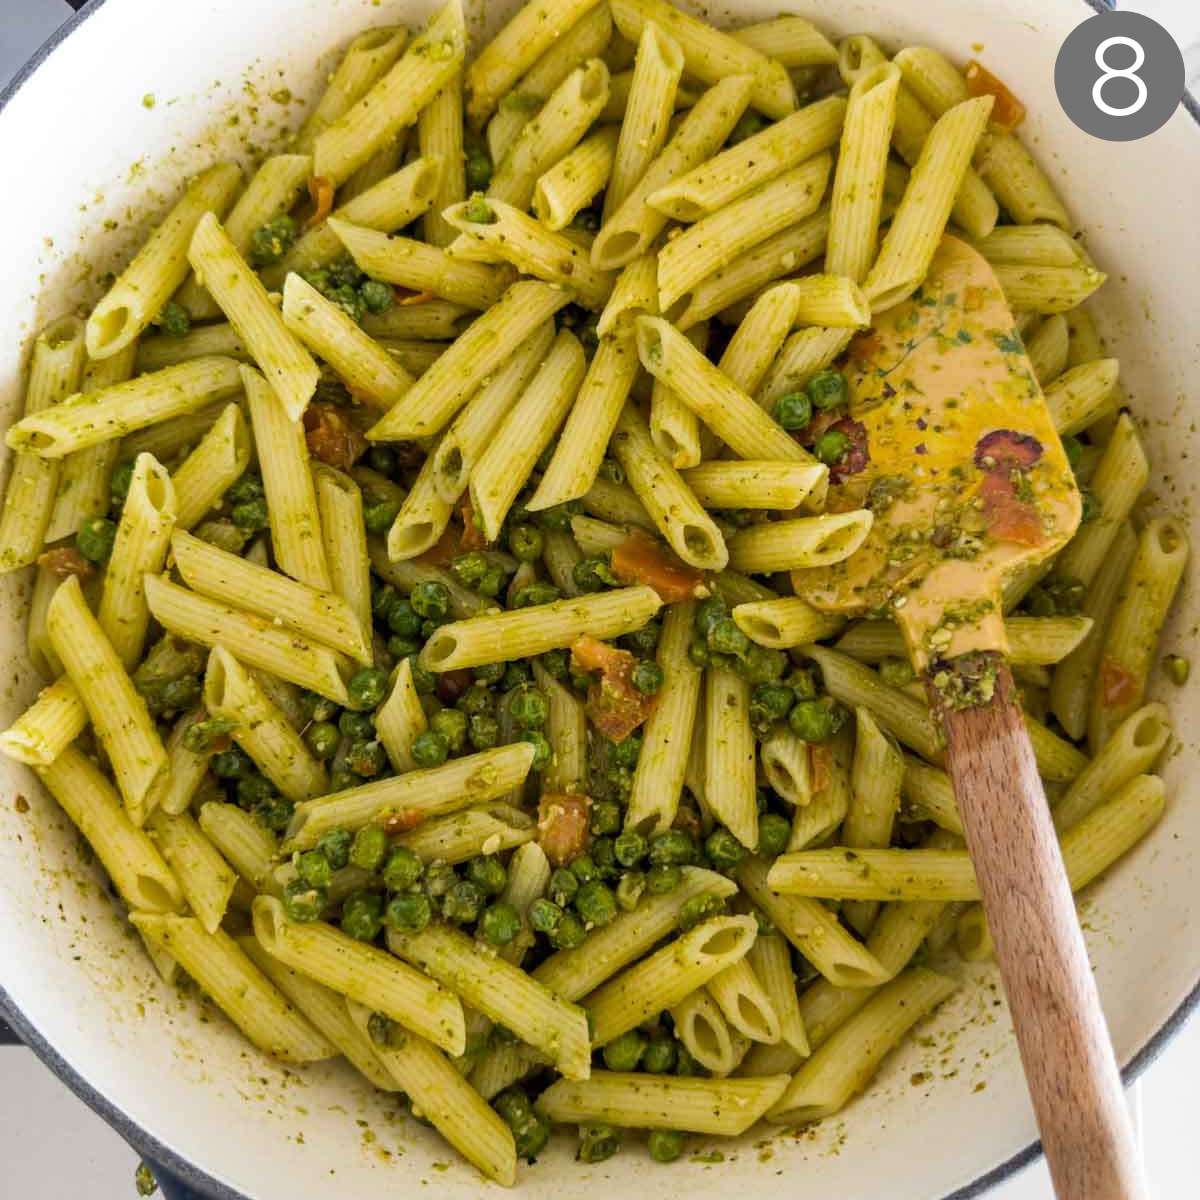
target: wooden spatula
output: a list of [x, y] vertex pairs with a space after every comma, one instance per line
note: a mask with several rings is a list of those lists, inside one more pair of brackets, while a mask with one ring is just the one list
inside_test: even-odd
[[850, 439], [850, 449], [831, 474], [829, 509], [871, 508], [875, 522], [865, 543], [852, 557], [835, 567], [794, 572], [795, 591], [823, 610], [859, 613], [890, 608], [927, 687], [945, 736], [947, 764], [983, 897], [1043, 1141], [1059, 1200], [1128, 1200], [1146, 1193], [1118, 1072], [1050, 815], [1008, 666], [1001, 603], [1003, 581], [1056, 553], [1077, 529], [1081, 503], [1073, 475], [997, 280], [984, 258], [957, 238], [944, 238], [924, 285], [912, 298], [886, 311], [850, 346], [850, 414], [836, 426]]

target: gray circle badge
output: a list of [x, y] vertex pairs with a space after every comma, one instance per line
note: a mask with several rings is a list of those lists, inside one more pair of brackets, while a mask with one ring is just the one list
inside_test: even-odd
[[1111, 11], [1092, 17], [1075, 28], [1064, 41], [1056, 61], [1054, 79], [1058, 100], [1074, 124], [1093, 136], [1110, 141], [1135, 141], [1161, 128], [1177, 107], [1185, 90], [1185, 68], [1182, 53], [1170, 34], [1152, 18], [1130, 11]]

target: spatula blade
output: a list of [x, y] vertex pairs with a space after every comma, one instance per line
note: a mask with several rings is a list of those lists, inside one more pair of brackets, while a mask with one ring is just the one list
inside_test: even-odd
[[850, 393], [849, 415], [837, 425], [851, 439], [851, 451], [830, 474], [829, 510], [871, 509], [876, 520], [863, 546], [842, 564], [793, 572], [795, 591], [823, 610], [858, 613], [890, 608], [904, 633], [915, 667], [975, 650], [1006, 650], [999, 596], [1007, 575], [1057, 552], [1078, 528], [1081, 504], [1076, 481], [1000, 287], [987, 261], [965, 242], [945, 236], [924, 283], [911, 299], [881, 314], [850, 346], [847, 374]]

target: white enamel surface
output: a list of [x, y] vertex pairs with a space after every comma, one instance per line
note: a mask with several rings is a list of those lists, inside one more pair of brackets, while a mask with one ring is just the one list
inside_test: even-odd
[[[163, 987], [89, 871], [70, 828], [24, 768], [0, 761], [0, 984], [29, 1020], [87, 1082], [174, 1152], [247, 1196], [390, 1198], [425, 1181], [447, 1197], [476, 1197], [486, 1186], [432, 1135], [333, 1066], [287, 1072], [257, 1056], [209, 1005]], [[314, 58], [367, 25], [422, 18], [430, 4], [361, 0], [190, 0], [165, 7], [160, 0], [110, 0], [50, 57], [0, 115], [0, 162], [5, 163], [5, 270], [0, 277], [0, 409], [7, 424], [19, 403], [20, 370], [32, 330], [65, 310], [97, 298], [96, 276], [119, 264], [189, 171], [215, 158], [265, 144], [301, 111], [268, 98], [284, 85], [300, 98], [311, 95], [331, 58]], [[926, 42], [963, 59], [975, 45], [1032, 110], [1024, 135], [1060, 184], [1110, 282], [1100, 297], [1104, 328], [1122, 362], [1126, 387], [1151, 441], [1154, 489], [1168, 508], [1189, 516], [1196, 448], [1191, 395], [1200, 365], [1194, 208], [1200, 177], [1200, 130], [1181, 109], [1163, 130], [1140, 143], [1111, 145], [1089, 139], [1068, 123], [1049, 91], [1055, 51], [1068, 30], [1091, 13], [1079, 0], [926, 0], [921, 4], [880, 3], [788, 4], [839, 33], [868, 31], [891, 43]], [[766, 1197], [795, 1195], [797, 1185], [823, 1195], [928, 1200], [969, 1182], [1024, 1148], [1035, 1134], [995, 974], [983, 969], [964, 973], [964, 988], [911, 1047], [891, 1059], [867, 1097], [800, 1139], [767, 1132], [724, 1150], [727, 1161], [655, 1169], [637, 1147], [596, 1168], [574, 1164], [568, 1140], [519, 1177], [525, 1194], [570, 1199], [625, 1186], [651, 1196], [724, 1194], [736, 1188]], [[1154, 691], [1172, 707], [1182, 741], [1167, 773], [1173, 801], [1161, 826], [1084, 904], [1091, 949], [1120, 1057], [1127, 1061], [1143, 1047], [1191, 990], [1200, 974], [1200, 898], [1190, 861], [1200, 841], [1200, 807], [1194, 798], [1196, 711], [1191, 694], [1156, 682]], [[12, 667], [0, 697], [0, 720], [7, 724], [37, 690], [24, 653], [23, 616], [29, 581], [0, 580], [0, 645]], [[1198, 614], [1190, 584], [1164, 646], [1187, 653]], [[749, 0], [712, 15], [747, 20], [776, 14], [779, 0]], [[32, 811], [18, 813], [16, 795], [28, 797]]]

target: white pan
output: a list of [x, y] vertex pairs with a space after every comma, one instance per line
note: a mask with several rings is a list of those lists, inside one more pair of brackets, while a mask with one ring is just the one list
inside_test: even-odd
[[[439, 1200], [464, 1200], [491, 1189], [432, 1134], [335, 1064], [291, 1072], [257, 1055], [212, 1007], [162, 985], [82, 856], [75, 833], [25, 769], [3, 759], [0, 763], [0, 1011], [56, 1072], [133, 1143], [209, 1197], [383, 1200], [435, 1189]], [[0, 273], [0, 412], [6, 424], [17, 410], [22, 363], [34, 329], [100, 294], [99, 276], [124, 260], [188, 174], [218, 157], [243, 157], [270, 144], [301, 109], [272, 99], [285, 86], [299, 99], [312, 96], [336, 46], [368, 24], [422, 21], [433, 4], [418, 0], [93, 0], [28, 66], [0, 103], [3, 269]], [[887, 43], [929, 43], [960, 59], [978, 54], [1009, 82], [1031, 111], [1023, 135], [1059, 185], [1109, 280], [1098, 307], [1154, 458], [1153, 488], [1172, 511], [1187, 516], [1200, 458], [1193, 393], [1200, 381], [1200, 273], [1197, 269], [1200, 127], [1183, 106], [1159, 132], [1137, 143], [1104, 143], [1071, 125], [1053, 97], [1052, 66], [1065, 33], [1093, 13], [1084, 0], [794, 0], [786, 5], [840, 34], [868, 31]], [[806, 1135], [742, 1143], [717, 1164], [688, 1158], [664, 1168], [633, 1151], [592, 1167], [575, 1163], [566, 1139], [520, 1175], [522, 1194], [538, 1200], [608, 1195], [717, 1197], [738, 1194], [910, 1200], [976, 1195], [1036, 1154], [1034, 1123], [995, 971], [975, 967], [923, 1039], [890, 1059], [866, 1097]], [[1154, 691], [1172, 710], [1183, 743], [1165, 772], [1172, 800], [1162, 824], [1083, 903], [1090, 945], [1119, 1058], [1136, 1075], [1186, 1018], [1200, 980], [1200, 794], [1195, 688], [1177, 690], [1156, 677]], [[9, 666], [0, 701], [0, 721], [7, 725], [38, 690], [23, 644], [29, 579], [7, 575], [0, 583], [0, 653]], [[1195, 587], [1188, 586], [1163, 644], [1186, 654], [1198, 617]], [[780, 0], [737, 0], [709, 11], [718, 22], [774, 16]], [[485, 26], [498, 23], [515, 4], [504, 0], [487, 6]]]

